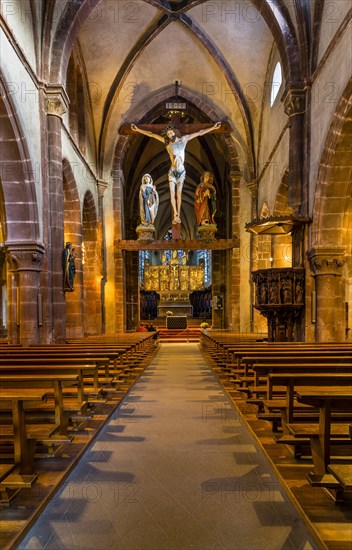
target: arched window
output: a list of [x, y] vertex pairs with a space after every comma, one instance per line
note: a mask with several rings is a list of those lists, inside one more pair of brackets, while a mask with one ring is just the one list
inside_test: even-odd
[[210, 286], [212, 282], [211, 259], [211, 251], [207, 250], [201, 250], [199, 251], [198, 252], [198, 260], [202, 260], [204, 264], [204, 284], [205, 288]]
[[145, 264], [146, 260], [149, 261], [150, 257], [150, 252], [149, 250], [143, 251], [143, 250], [139, 252], [139, 272], [140, 282], [143, 283], [144, 277]]
[[271, 92], [270, 105], [272, 106], [274, 103], [280, 89], [282, 82], [282, 71], [280, 62], [277, 62], [277, 63], [274, 70], [272, 81]]

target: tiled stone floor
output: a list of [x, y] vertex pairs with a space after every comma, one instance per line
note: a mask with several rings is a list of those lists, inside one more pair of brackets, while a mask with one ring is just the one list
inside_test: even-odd
[[306, 527], [284, 492], [270, 467], [198, 350], [197, 344], [165, 343], [101, 433], [18, 548], [25, 549], [164, 550], [309, 550], [317, 548]]

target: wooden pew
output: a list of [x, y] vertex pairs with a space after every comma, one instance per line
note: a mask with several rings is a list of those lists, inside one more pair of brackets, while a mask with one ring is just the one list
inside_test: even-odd
[[86, 401], [80, 401], [76, 403], [73, 409], [73, 402], [65, 403], [62, 394], [62, 389], [68, 386], [77, 385], [79, 378], [79, 374], [63, 374], [57, 371], [45, 372], [41, 374], [1, 374], [0, 370], [0, 399], [1, 397], [1, 391], [5, 388], [18, 388], [23, 387], [37, 389], [45, 389], [48, 398], [53, 392], [54, 398], [54, 410], [55, 424], [58, 425], [58, 431], [59, 435], [64, 436], [61, 440], [67, 442], [67, 434], [69, 415], [74, 413], [79, 414], [86, 413]]
[[25, 364], [27, 363], [17, 365], [15, 369], [11, 364], [0, 365], [0, 374], [17, 374], [34, 374], [32, 375], [57, 373], [64, 374], [74, 374], [78, 376], [77, 387], [77, 392], [78, 398], [82, 401], [86, 401], [86, 389], [84, 386], [84, 378], [86, 374], [92, 374], [97, 369], [96, 365], [76, 365], [56, 363], [54, 364], [47, 363], [43, 364], [37, 364], [30, 362], [30, 364]]
[[[247, 394], [249, 400], [254, 395], [262, 397], [266, 395], [266, 399], [272, 399], [274, 391], [269, 382], [268, 377], [270, 373], [287, 373], [291, 372], [302, 373], [330, 373], [347, 373], [351, 372], [352, 366], [352, 361], [347, 358], [344, 361], [337, 363], [331, 358], [326, 359], [318, 358], [307, 358], [305, 357], [300, 360], [296, 359], [288, 363], [286, 359], [276, 361], [275, 358], [266, 364], [260, 362], [253, 364], [253, 375], [242, 376], [240, 373], [237, 380], [233, 379], [234, 383], [238, 382], [242, 386], [237, 390]], [[276, 394], [283, 393], [281, 388]]]
[[[331, 422], [331, 416], [333, 411], [351, 411], [352, 407], [352, 387], [347, 387], [343, 390], [339, 390], [323, 388], [321, 391], [317, 390], [305, 391], [297, 391], [297, 401], [312, 406], [319, 409], [319, 423], [309, 436], [311, 440], [313, 461], [314, 461], [314, 473], [318, 475], [326, 474], [327, 466], [330, 462], [330, 444]], [[294, 435], [295, 430], [294, 426], [288, 424], [288, 427]], [[345, 433], [349, 438], [349, 425]]]
[[[311, 407], [295, 402], [295, 393], [300, 389], [307, 389], [319, 387], [328, 387], [332, 385], [341, 387], [352, 385], [352, 372], [340, 373], [331, 373], [312, 372], [308, 373], [288, 372], [279, 373], [270, 373], [268, 379], [268, 399], [264, 399], [263, 404], [268, 413], [258, 414], [259, 419], [271, 420], [273, 423], [273, 431], [277, 431], [277, 427], [278, 423], [282, 426], [284, 433], [287, 433], [286, 425], [295, 421], [306, 422], [314, 420], [315, 415]], [[276, 441], [281, 443], [290, 444], [295, 446], [295, 455], [297, 458], [300, 454], [300, 446], [307, 441], [297, 440], [294, 441], [285, 435]], [[283, 399], [273, 399], [272, 391], [275, 386], [285, 387], [285, 395]], [[344, 420], [352, 419], [351, 415], [345, 415]], [[333, 421], [337, 421], [340, 419], [336, 416]]]
[[324, 344], [323, 345], [317, 344], [304, 345], [291, 343], [290, 345], [286, 344], [282, 345], [276, 344], [270, 344], [262, 345], [252, 344], [251, 346], [243, 345], [237, 345], [233, 347], [227, 347], [222, 359], [220, 353], [217, 359], [218, 365], [229, 365], [238, 369], [240, 369], [242, 359], [245, 355], [249, 363], [249, 358], [253, 356], [266, 357], [278, 357], [281, 352], [287, 356], [299, 353], [306, 353], [312, 355], [312, 352], [318, 351], [318, 353], [324, 354], [334, 351], [338, 354], [348, 352], [352, 355], [352, 347], [350, 344], [346, 345]]
[[329, 361], [337, 364], [348, 361], [352, 362], [352, 353], [348, 352], [331, 350], [309, 350], [305, 351], [297, 350], [270, 352], [263, 352], [259, 355], [254, 352], [245, 354], [241, 352], [236, 353], [235, 355], [240, 361], [239, 366], [243, 364], [246, 377], [248, 374], [249, 368], [252, 368], [254, 364], [258, 365], [260, 363], [277, 363], [281, 362], [285, 364], [308, 360], [312, 362], [325, 362]]
[[79, 355], [84, 356], [89, 356], [89, 354], [104, 355], [108, 356], [114, 367], [114, 372], [117, 373], [120, 368], [124, 368], [126, 364], [131, 367], [138, 364], [141, 360], [145, 358], [149, 349], [138, 351], [135, 344], [120, 344], [116, 345], [98, 342], [99, 343], [89, 343], [73, 344], [56, 344], [31, 346], [28, 350], [33, 350], [45, 353], [52, 353], [57, 350], [61, 354], [71, 354], [75, 356]]
[[343, 502], [344, 498], [344, 490], [342, 486], [328, 470], [331, 460], [331, 445], [336, 443], [336, 438], [340, 439], [340, 444], [351, 445], [350, 433], [349, 432], [350, 424], [334, 424], [331, 420], [333, 412], [338, 412], [345, 411], [350, 412], [352, 407], [352, 387], [339, 389], [324, 388], [323, 390], [297, 391], [297, 398], [298, 401], [319, 409], [319, 421], [314, 424], [288, 424], [287, 427], [294, 437], [308, 437], [310, 440], [313, 463], [313, 471], [308, 474], [307, 478], [313, 486], [323, 487], [337, 503]]
[[[1, 482], [1, 487], [30, 487], [36, 478], [33, 465], [33, 461], [36, 438], [40, 435], [34, 433], [29, 436], [25, 418], [24, 405], [25, 402], [39, 402], [46, 399], [46, 391], [32, 388], [4, 389], [1, 389], [1, 397], [0, 401], [11, 406], [13, 422], [14, 454], [14, 462], [17, 467], [16, 472], [10, 474], [11, 479], [7, 478]], [[42, 428], [47, 437], [50, 433], [45, 432], [45, 427]]]
[[10, 370], [8, 368], [17, 369], [21, 367], [26, 367], [28, 370], [33, 369], [34, 371], [42, 367], [44, 370], [50, 367], [60, 367], [63, 373], [66, 366], [68, 368], [67, 372], [72, 371], [73, 366], [77, 368], [77, 373], [82, 377], [90, 371], [90, 374], [94, 376], [92, 381], [95, 392], [99, 393], [99, 366], [103, 366], [105, 370], [105, 376], [108, 380], [108, 370], [109, 360], [107, 357], [103, 358], [82, 358], [78, 357], [72, 358], [48, 357], [28, 357], [24, 356], [19, 358], [15, 357], [0, 358], [0, 369]]

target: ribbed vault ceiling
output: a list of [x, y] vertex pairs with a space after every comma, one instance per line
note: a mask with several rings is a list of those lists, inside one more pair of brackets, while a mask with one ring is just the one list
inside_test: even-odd
[[[210, 122], [224, 119], [230, 124], [241, 171], [253, 170], [255, 166], [254, 152], [257, 146], [258, 132], [263, 95], [266, 88], [267, 69], [274, 42], [273, 36], [257, 7], [245, 0], [237, 0], [233, 3], [172, 1], [167, 2], [134, 0], [130, 1], [102, 0], [90, 11], [77, 34], [76, 46], [80, 53], [90, 91], [98, 162], [102, 174], [110, 171], [119, 137], [118, 131], [122, 124], [129, 122], [168, 123], [162, 116], [162, 103], [153, 104], [153, 99], [160, 90], [170, 89], [170, 98], [175, 80], [180, 82], [181, 89], [188, 90], [194, 99], [187, 122]], [[125, 180], [124, 198], [126, 227], [134, 228], [138, 219], [138, 191], [142, 175], [148, 172], [152, 175], [160, 195], [160, 213], [158, 217], [157, 230], [159, 238], [169, 228], [171, 219], [167, 174], [169, 160], [163, 144], [139, 135], [129, 137], [130, 142], [123, 160]], [[187, 177], [183, 193], [183, 238], [193, 238], [195, 223], [193, 204], [194, 191], [203, 170], [211, 170], [216, 178], [219, 201], [219, 213], [226, 214], [227, 202], [232, 199], [228, 189], [229, 153], [223, 136], [209, 136], [189, 142], [186, 153], [186, 165]], [[222, 215], [220, 225], [221, 237], [230, 236]], [[83, 5], [81, 0], [75, 0], [77, 7]]]

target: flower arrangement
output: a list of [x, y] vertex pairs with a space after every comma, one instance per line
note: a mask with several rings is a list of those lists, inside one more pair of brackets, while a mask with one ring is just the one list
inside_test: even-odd
[[203, 322], [200, 324], [200, 328], [205, 329], [209, 328], [209, 324], [207, 322]]
[[172, 311], [167, 311], [166, 314], [166, 316], [170, 316], [174, 314], [173, 313]]

